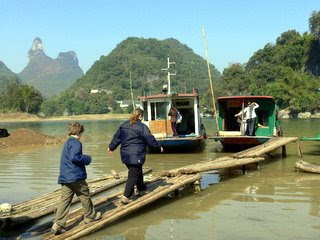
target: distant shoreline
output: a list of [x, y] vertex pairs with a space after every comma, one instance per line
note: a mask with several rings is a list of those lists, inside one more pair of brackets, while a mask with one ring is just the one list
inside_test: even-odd
[[92, 120], [98, 120], [119, 119], [129, 119], [130, 114], [88, 114], [80, 115], [66, 116], [44, 117], [40, 117], [36, 115], [31, 114], [17, 113], [3, 113], [5, 114], [0, 114], [0, 122], [35, 122], [56, 121], [71, 121]]

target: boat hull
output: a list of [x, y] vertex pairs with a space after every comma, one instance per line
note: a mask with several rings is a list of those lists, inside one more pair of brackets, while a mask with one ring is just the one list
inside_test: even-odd
[[166, 151], [174, 152], [175, 151], [180, 151], [187, 152], [199, 150], [202, 150], [204, 146], [205, 140], [204, 142], [204, 137], [182, 137], [180, 136], [176, 138], [170, 137], [172, 138], [165, 138], [157, 139], [157, 140], [164, 149]]
[[263, 136], [213, 136], [215, 137], [210, 137], [210, 138], [220, 142], [225, 150], [241, 150], [253, 147], [254, 146], [262, 144], [266, 142], [271, 139], [271, 137]]

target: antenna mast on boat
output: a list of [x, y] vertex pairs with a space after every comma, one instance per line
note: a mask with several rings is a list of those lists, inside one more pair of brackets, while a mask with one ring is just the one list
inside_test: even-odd
[[219, 135], [219, 131], [218, 118], [216, 112], [215, 98], [214, 95], [212, 79], [211, 75], [209, 59], [208, 54], [208, 50], [207, 45], [206, 36], [204, 28], [202, 28], [203, 40], [203, 42], [205, 50], [207, 64], [209, 80], [210, 84], [212, 99], [214, 112], [216, 125], [218, 135]]
[[175, 62], [170, 62], [170, 60], [168, 56], [167, 59], [167, 68], [164, 68], [160, 70], [167, 71], [167, 75], [168, 87], [168, 91], [167, 93], [168, 95], [171, 94], [170, 77], [172, 75], [176, 75], [176, 73], [170, 73], [169, 68], [170, 70], [170, 65], [173, 64], [175, 64]]

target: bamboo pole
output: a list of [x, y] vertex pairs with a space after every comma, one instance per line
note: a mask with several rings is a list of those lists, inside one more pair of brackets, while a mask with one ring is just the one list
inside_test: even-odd
[[303, 157], [302, 150], [301, 149], [299, 140], [296, 141], [297, 146], [297, 150], [298, 154], [299, 157]]
[[263, 154], [267, 153], [280, 147], [289, 143], [297, 141], [299, 139], [296, 137], [276, 137], [263, 144], [257, 146], [249, 149], [232, 155], [232, 157], [238, 158], [249, 157], [261, 156]]
[[174, 175], [185, 174], [192, 174], [207, 171], [221, 169], [232, 167], [240, 166], [265, 160], [264, 158], [260, 157], [257, 157], [253, 158], [232, 158], [226, 159], [223, 161], [213, 161], [210, 163], [205, 164], [200, 166], [192, 166], [181, 168], [178, 170], [170, 171], [170, 174], [174, 176]]
[[131, 98], [133, 107], [133, 111], [135, 108], [134, 99], [133, 95], [132, 84], [131, 73], [131, 69], [130, 72], [129, 76], [130, 80], [130, 88]]
[[210, 66], [208, 54], [207, 42], [206, 38], [206, 34], [204, 28], [202, 28], [203, 41], [205, 52], [207, 65], [208, 71], [209, 80], [211, 92], [212, 98], [213, 108], [214, 110], [215, 120], [217, 131], [218, 136], [219, 134], [219, 129], [217, 113], [216, 109], [214, 93], [213, 89], [213, 85], [212, 80]]

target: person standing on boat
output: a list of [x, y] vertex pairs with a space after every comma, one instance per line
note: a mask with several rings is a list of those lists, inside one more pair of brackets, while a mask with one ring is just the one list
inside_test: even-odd
[[257, 116], [255, 110], [260, 106], [255, 102], [248, 102], [248, 104], [246, 108], [245, 108], [237, 114], [235, 116], [237, 117], [242, 115], [246, 116], [244, 117], [244, 121], [245, 119], [247, 124], [246, 128], [245, 135], [250, 136], [255, 136], [255, 130], [256, 120]]
[[177, 128], [176, 130], [177, 126], [177, 122], [178, 110], [173, 106], [172, 106], [169, 111], [168, 116], [170, 116], [171, 128], [173, 133], [173, 137], [175, 138], [178, 137]]
[[163, 149], [158, 141], [154, 137], [151, 133], [148, 127], [140, 121], [143, 119], [144, 110], [137, 108], [133, 112], [129, 120], [121, 124], [110, 143], [107, 151], [110, 153], [113, 152], [121, 143], [121, 148], [120, 150], [122, 162], [125, 164], [128, 169], [128, 179], [125, 187], [124, 194], [121, 200], [121, 203], [126, 204], [132, 201], [130, 198], [134, 192], [134, 186], [137, 186], [138, 195], [143, 195], [147, 187], [144, 182], [143, 177], [143, 165], [145, 161], [146, 157], [146, 147], [148, 146], [153, 149], [163, 152]]
[[69, 138], [64, 144], [61, 156], [60, 167], [60, 174], [58, 179], [58, 183], [61, 184], [61, 198], [57, 208], [54, 223], [50, 231], [55, 235], [65, 232], [64, 227], [66, 223], [67, 217], [74, 194], [79, 198], [82, 204], [84, 214], [84, 218], [83, 222], [84, 224], [101, 219], [101, 212], [96, 212], [90, 196], [88, 185], [86, 181], [87, 175], [85, 166], [91, 164], [91, 156], [82, 154], [82, 143], [79, 141], [85, 128], [77, 122], [69, 124], [68, 130]]

